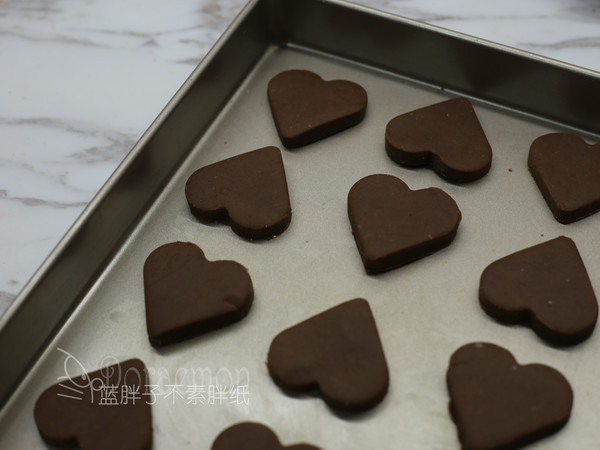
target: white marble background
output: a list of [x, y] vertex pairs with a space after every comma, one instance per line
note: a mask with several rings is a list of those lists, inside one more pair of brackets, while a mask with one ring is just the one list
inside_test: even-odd
[[[5, 310], [129, 150], [244, 5], [244, 0], [0, 0], [0, 314]], [[600, 0], [454, 0], [361, 0], [362, 4], [600, 71]]]

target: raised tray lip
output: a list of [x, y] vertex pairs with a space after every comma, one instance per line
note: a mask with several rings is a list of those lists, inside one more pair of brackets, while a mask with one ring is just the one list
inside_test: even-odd
[[[397, 57], [393, 52], [387, 52], [388, 60], [380, 56], [377, 46], [368, 47], [369, 33], [348, 34], [348, 40], [341, 46], [335, 28], [327, 36], [327, 43], [323, 53], [348, 58], [410, 79], [417, 80], [449, 92], [469, 97], [476, 97], [481, 101], [497, 105], [533, 116], [540, 116], [551, 123], [566, 124], [578, 133], [596, 138], [600, 133], [600, 111], [597, 106], [600, 102], [600, 72], [585, 68], [481, 38], [342, 0], [331, 0], [323, 2], [315, 1], [322, 4], [322, 10], [335, 9], [338, 21], [346, 26], [352, 22], [356, 29], [372, 26], [371, 20], [378, 25], [370, 28], [378, 43], [387, 39], [394, 40], [386, 46], [406, 44], [399, 53], [405, 57], [400, 67], [392, 61]], [[273, 0], [278, 6], [285, 5], [294, 12], [287, 15], [293, 19], [285, 23], [288, 33], [280, 32], [280, 44], [291, 42], [294, 46], [316, 48], [323, 38], [300, 28], [297, 24], [307, 17], [299, 13], [296, 0], [281, 1]], [[432, 79], [425, 79], [432, 66], [413, 63], [422, 51], [429, 53], [429, 59], [440, 62], [436, 68], [449, 69], [447, 73], [439, 73]], [[476, 69], [470, 74], [459, 74], [452, 58], [457, 56], [452, 52], [459, 53], [460, 64], [469, 58], [470, 69]], [[546, 94], [570, 89], [569, 96], [574, 104], [569, 105], [557, 96]], [[473, 64], [477, 57], [491, 56], [491, 68], [486, 68], [487, 64]], [[515, 92], [515, 84], [524, 84], [532, 92]], [[472, 77], [471, 81], [457, 80], [460, 76]], [[344, 53], [343, 46], [353, 49], [351, 53]], [[448, 84], [444, 79], [445, 75], [450, 77]], [[321, 29], [329, 28], [320, 22]]]
[[438, 25], [431, 24], [426, 22], [399, 15], [376, 8], [360, 4], [346, 0], [323, 0], [329, 3], [343, 5], [372, 15], [376, 15], [403, 23], [410, 26], [438, 34], [442, 34], [452, 38], [471, 42], [491, 49], [495, 49], [523, 57], [544, 64], [594, 77], [600, 77], [600, 71], [598, 71], [526, 50], [521, 49], [517, 47], [497, 42], [467, 33], [453, 30], [449, 28]]
[[84, 225], [99, 208], [102, 202], [112, 190], [119, 179], [123, 178], [137, 156], [141, 154], [159, 128], [167, 117], [171, 115], [179, 102], [186, 94], [194, 82], [219, 52], [234, 30], [238, 28], [252, 7], [262, 0], [250, 0], [232, 22], [182, 84], [134, 145], [85, 207], [81, 213], [75, 220], [15, 298], [4, 314], [0, 318], [0, 337], [4, 327], [8, 324], [19, 309], [19, 305], [26, 301], [31, 292], [44, 276], [52, 267], [79, 233]]
[[[172, 116], [177, 107], [198, 79], [217, 57], [232, 36], [242, 27], [244, 22], [254, 9], [262, 0], [250, 0], [244, 7], [156, 117], [83, 210], [25, 285], [0, 318], [0, 354], [4, 357], [4, 350], [13, 345], [12, 336], [6, 336], [9, 326], [26, 327], [30, 323], [18, 315], [31, 303], [33, 295], [43, 288], [44, 281], [53, 274], [77, 244], [79, 238], [86, 232], [86, 228], [103, 207], [104, 203], [119, 183], [128, 177], [138, 160], [166, 120]], [[26, 374], [35, 361], [35, 357], [58, 330], [73, 310], [82, 294], [78, 293], [72, 300], [66, 315], [58, 319], [48, 334], [41, 339], [39, 348], [20, 367], [16, 368], [14, 359], [9, 358], [13, 363], [6, 365], [13, 370], [9, 377], [0, 373], [4, 385], [0, 390], [0, 412], [4, 407]], [[104, 254], [98, 258], [97, 266], [100, 270], [105, 264], [105, 259], [116, 250], [112, 245]], [[81, 287], [85, 291], [90, 284]], [[82, 251], [81, 256], [88, 252]]]
[[[31, 311], [23, 312], [27, 308], [36, 307], [35, 300], [41, 298], [40, 290], [44, 289], [44, 283], [52, 276], [61, 277], [57, 273], [68, 259], [89, 254], [86, 248], [81, 248], [82, 236], [89, 233], [99, 215], [103, 214], [107, 200], [119, 185], [128, 179], [147, 150], [167, 120], [171, 119], [180, 105], [207, 71], [212, 70], [212, 64], [225, 53], [234, 40], [245, 34], [250, 22], [260, 16], [264, 21], [265, 32], [261, 44], [264, 52], [269, 46], [310, 46], [302, 36], [287, 33], [282, 27], [286, 25], [286, 16], [281, 14], [283, 8], [331, 8], [351, 14], [381, 19], [401, 27], [469, 45], [481, 51], [496, 52], [508, 57], [515, 57], [538, 68], [556, 70], [560, 75], [581, 77], [600, 87], [600, 73], [595, 71], [447, 29], [342, 0], [250, 0], [178, 90], [82, 212], [0, 318], [0, 358], [10, 361], [11, 371], [1, 375], [0, 410], [10, 398], [23, 376], [35, 361], [35, 357], [68, 316], [89, 286], [89, 281], [83, 281], [68, 303], [66, 310], [47, 331], [45, 336], [40, 336], [35, 343], [29, 343], [29, 354], [19, 361], [10, 358], [14, 353], [14, 348], [7, 356], [7, 349], [19, 344], [12, 341], [14, 329], [26, 330], [30, 325]], [[93, 281], [117, 246], [122, 236], [111, 245], [96, 251], [94, 277], [87, 280]], [[595, 135], [600, 134], [600, 120], [594, 131], [582, 126], [581, 133]], [[133, 221], [124, 227], [124, 232], [137, 222], [136, 214]], [[138, 213], [143, 212], [144, 207], [140, 206]]]

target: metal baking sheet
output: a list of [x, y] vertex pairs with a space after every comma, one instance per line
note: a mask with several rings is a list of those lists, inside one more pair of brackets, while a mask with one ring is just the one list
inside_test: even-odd
[[[153, 391], [154, 448], [208, 448], [222, 429], [242, 420], [256, 420], [272, 427], [284, 443], [306, 441], [325, 448], [438, 449], [460, 448], [448, 411], [445, 374], [449, 357], [460, 345], [477, 340], [496, 343], [512, 351], [520, 363], [539, 362], [555, 367], [569, 379], [576, 395], [571, 419], [562, 431], [530, 448], [572, 449], [597, 447], [600, 396], [595, 375], [600, 367], [599, 333], [571, 349], [547, 346], [528, 327], [500, 325], [483, 313], [477, 299], [479, 276], [486, 265], [512, 252], [565, 234], [576, 241], [596, 292], [600, 294], [599, 214], [566, 226], [555, 221], [528, 172], [526, 160], [530, 143], [538, 136], [553, 131], [570, 131], [594, 142], [600, 141], [600, 74], [339, 1], [305, 0], [252, 0], [163, 111], [0, 321], [0, 398], [0, 448], [45, 448], [33, 422], [32, 407], [39, 394], [61, 376], [94, 370], [115, 359], [141, 358], [147, 364]], [[351, 416], [334, 414], [318, 396], [287, 396], [271, 381], [264, 361], [271, 341], [278, 332], [332, 306], [359, 296], [370, 300], [390, 369], [390, 389], [382, 403], [367, 413]], [[255, 287], [255, 301], [248, 317], [233, 326], [160, 350], [150, 347], [145, 330], [142, 269], [146, 256], [159, 245], [177, 240], [195, 242], [211, 260], [233, 259], [247, 266]], [[346, 195], [354, 182], [375, 172], [400, 176], [413, 190], [436, 185], [454, 197], [464, 217], [455, 240], [448, 248], [399, 269], [376, 276], [365, 275], [346, 215]], [[240, 239], [226, 226], [200, 224], [189, 212], [182, 189], [188, 176], [201, 166], [269, 144], [282, 148], [294, 216], [288, 230], [273, 240], [253, 243]], [[405, 169], [394, 164], [384, 153], [384, 127], [393, 116], [459, 95], [471, 98], [494, 152], [491, 172], [481, 180], [467, 184], [449, 184], [427, 169]], [[266, 98], [266, 84], [273, 75], [291, 68], [309, 69], [328, 79], [350, 79], [362, 85], [370, 95], [366, 118], [359, 126], [295, 151], [283, 150], [276, 134]], [[188, 392], [199, 385], [203, 390], [200, 399], [192, 400]], [[218, 386], [231, 387], [225, 396]]]

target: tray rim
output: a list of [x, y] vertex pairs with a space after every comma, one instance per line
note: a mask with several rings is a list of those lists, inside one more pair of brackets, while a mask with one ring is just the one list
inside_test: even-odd
[[[32, 311], [25, 310], [37, 306], [43, 296], [41, 292], [50, 278], [61, 277], [60, 271], [66, 261], [78, 256], [89, 255], [87, 248], [81, 248], [81, 240], [98, 226], [95, 222], [103, 214], [115, 190], [139, 169], [139, 163], [167, 121], [176, 116], [178, 108], [192, 92], [205, 74], [213, 70], [223, 55], [228, 53], [233, 42], [245, 34], [251, 23], [264, 27], [255, 53], [261, 55], [271, 46], [305, 45], [304, 36], [293, 36], [280, 28], [289, 18], [283, 8], [331, 8], [349, 14], [365, 15], [416, 31], [469, 45], [484, 51], [496, 51], [544, 68], [553, 68], [562, 73], [584, 76], [600, 86], [600, 73], [595, 71], [468, 35], [342, 0], [250, 0], [219, 39], [186, 80], [129, 152], [29, 280], [0, 319], [0, 356], [9, 361], [15, 350], [7, 351], [14, 345], [12, 339], [20, 327], [26, 328], [30, 324], [26, 319], [32, 318]], [[33, 352], [18, 362], [18, 367], [12, 364], [10, 373], [1, 375], [0, 392], [0, 412], [8, 401], [40, 353], [71, 313], [80, 299], [94, 283], [128, 232], [137, 222], [146, 207], [140, 205], [138, 213], [134, 214], [130, 223], [121, 225], [121, 233], [110, 244], [99, 249], [93, 249], [96, 255], [90, 276], [80, 282], [69, 301], [65, 301], [66, 309], [54, 319], [55, 323], [44, 331], [46, 335], [37, 337], [35, 342], [25, 342]], [[170, 177], [166, 169], [162, 182], [154, 189], [159, 190]], [[174, 168], [186, 154], [184, 149], [180, 158], [172, 163]], [[236, 91], [235, 82], [230, 92]], [[600, 129], [588, 132], [598, 134]], [[196, 140], [202, 131], [191, 140]], [[219, 110], [212, 112], [213, 117]], [[209, 125], [212, 119], [207, 119]]]

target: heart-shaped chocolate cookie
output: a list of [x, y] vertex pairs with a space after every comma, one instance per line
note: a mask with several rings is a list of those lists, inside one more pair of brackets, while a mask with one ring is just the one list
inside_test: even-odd
[[369, 304], [366, 300], [359, 298], [348, 301], [314, 316], [278, 334], [272, 342], [269, 350], [267, 365], [272, 378], [281, 388], [298, 391], [306, 391], [318, 389], [326, 403], [333, 408], [348, 411], [360, 411], [368, 409], [380, 402], [387, 392], [389, 380], [387, 365], [377, 329]]
[[600, 144], [589, 145], [579, 137], [564, 133], [551, 133], [538, 138], [531, 144], [528, 160], [529, 169], [553, 215], [560, 223], [569, 223], [579, 220], [600, 210]]
[[507, 323], [527, 322], [539, 336], [551, 343], [562, 345], [579, 343], [589, 337], [595, 326], [598, 313], [597, 301], [583, 261], [574, 242], [569, 238], [563, 236], [522, 250], [495, 261], [483, 271], [480, 281], [479, 297], [481, 305], [488, 314], [500, 321]]
[[487, 343], [472, 343], [459, 348], [451, 357], [446, 377], [450, 400], [450, 412], [458, 430], [458, 436], [463, 449], [515, 449], [553, 434], [565, 425], [570, 416], [574, 394], [566, 378], [553, 368], [539, 364], [519, 365], [509, 351], [496, 345]]
[[461, 214], [454, 200], [443, 191], [437, 188], [431, 188], [413, 191], [401, 180], [390, 175], [379, 174], [365, 177], [353, 185], [348, 196], [348, 213], [354, 237], [366, 271], [372, 273], [387, 271], [428, 255], [450, 244], [454, 238], [461, 219]]
[[50, 445], [64, 447], [78, 447], [89, 450], [100, 450], [111, 449], [134, 450], [150, 449], [152, 444], [152, 425], [151, 408], [148, 397], [148, 383], [145, 365], [139, 359], [132, 359], [72, 378], [68, 377], [47, 389], [39, 396], [34, 408], [34, 419], [42, 438]]
[[176, 242], [163, 245], [152, 252], [146, 260], [143, 270], [147, 331], [152, 345], [159, 346], [174, 343], [237, 322], [247, 315], [253, 300], [253, 286], [247, 270], [235, 261], [219, 261], [211, 262], [206, 259], [202, 250], [193, 243]]
[[261, 424], [253, 422], [243, 422], [232, 426], [223, 431], [216, 439], [212, 445], [211, 450], [319, 450], [319, 448], [308, 444], [298, 444], [287, 446], [283, 446], [273, 431], [269, 428]]
[[385, 131], [386, 152], [393, 161], [403, 165], [414, 166], [429, 165], [442, 177], [452, 181], [463, 182], [473, 181], [482, 177], [490, 170], [492, 158], [492, 149], [470, 102], [463, 98], [455, 98], [397, 116], [388, 123]]
[[201, 168], [193, 173], [186, 182], [185, 193], [191, 212], [202, 221], [210, 223], [218, 221], [228, 223], [234, 232], [247, 239], [269, 239], [285, 231], [291, 220], [291, 209], [285, 172], [280, 150], [275, 147], [266, 147], [245, 153]]
[[358, 124], [364, 118], [368, 100], [366, 91], [358, 84], [344, 80], [325, 81], [315, 73], [304, 70], [290, 70], [278, 74], [269, 81], [268, 88], [268, 97], [272, 113], [279, 136], [284, 146], [288, 148], [294, 148], [306, 145]]

